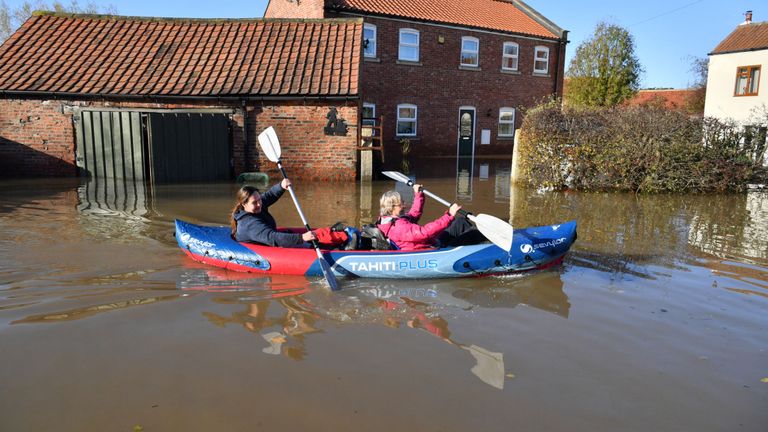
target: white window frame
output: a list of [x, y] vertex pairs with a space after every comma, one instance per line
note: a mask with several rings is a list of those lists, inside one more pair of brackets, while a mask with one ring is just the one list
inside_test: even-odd
[[[514, 42], [504, 42], [502, 50], [502, 70], [511, 71], [518, 71], [519, 67], [519, 60], [520, 48], [518, 43]], [[505, 64], [505, 59], [514, 59], [514, 63], [515, 67], [514, 68], [506, 67]], [[513, 46], [517, 49], [515, 54], [507, 54], [506, 49], [509, 46]]]
[[[534, 64], [533, 72], [539, 74], [548, 74], [549, 58], [549, 47], [541, 46], [536, 46], [534, 52], [534, 60], [533, 64]], [[537, 69], [535, 64], [539, 61], [545, 61], [545, 69]], [[539, 53], [543, 53], [546, 55], [542, 58], [539, 58]]]
[[[503, 107], [499, 109], [498, 123], [498, 127], [497, 131], [498, 137], [503, 138], [509, 138], [514, 137], [515, 129], [515, 122], [516, 112], [515, 108], [509, 107]], [[501, 124], [512, 124], [512, 132], [509, 134], [501, 134]], [[502, 120], [502, 114], [507, 113], [512, 112], [512, 121], [506, 120]]]
[[[478, 38], [469, 36], [463, 36], [461, 39], [461, 43], [460, 62], [460, 66], [465, 67], [479, 67], [479, 57], [480, 41]], [[464, 53], [473, 54], [475, 55], [476, 63], [472, 64], [463, 63]], [[474, 42], [478, 45], [476, 50], [465, 50], [464, 45], [465, 42]]]
[[[401, 28], [399, 31], [398, 59], [401, 61], [418, 62], [420, 55], [420, 34], [418, 30], [411, 29], [407, 28]], [[403, 58], [402, 47], [416, 48], [416, 54], [415, 58]], [[403, 34], [411, 34], [416, 36], [416, 44], [406, 43], [403, 42]]]
[[364, 23], [364, 27], [363, 38], [364, 42], [366, 40], [365, 35], [366, 30], [373, 30], [373, 38], [368, 40], [368, 48], [372, 49], [372, 53], [367, 53], [364, 47], [364, 57], [369, 58], [377, 58], [377, 26], [373, 24]]
[[[375, 119], [376, 115], [376, 105], [373, 103], [363, 103], [363, 110], [364, 112], [366, 107], [371, 109], [373, 118]], [[369, 124], [373, 126], [375, 126], [375, 120], [371, 120], [363, 118], [362, 120], [362, 124]]]
[[[396, 136], [409, 137], [414, 137], [417, 135], [418, 117], [418, 107], [413, 104], [398, 104], [396, 114], [397, 119], [396, 124]], [[399, 133], [399, 122], [413, 122], [413, 133], [409, 134]], [[400, 108], [412, 108], [414, 111], [414, 118], [406, 117], [400, 117]]]

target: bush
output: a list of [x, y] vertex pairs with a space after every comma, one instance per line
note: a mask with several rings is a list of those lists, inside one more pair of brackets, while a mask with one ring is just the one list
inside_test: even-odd
[[519, 153], [521, 178], [532, 186], [558, 189], [603, 190], [631, 190], [641, 192], [710, 192], [743, 191], [750, 182], [761, 181], [755, 176], [760, 173], [765, 149], [765, 136], [734, 124], [710, 118], [691, 117], [681, 112], [646, 106], [562, 110], [557, 102], [553, 101], [541, 104], [527, 112], [522, 129]]

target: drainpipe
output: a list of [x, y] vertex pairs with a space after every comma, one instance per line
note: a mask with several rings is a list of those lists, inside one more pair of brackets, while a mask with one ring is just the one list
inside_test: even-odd
[[560, 81], [560, 62], [563, 61], [563, 72], [565, 68], [564, 59], [564, 53], [565, 47], [568, 42], [567, 38], [568, 34], [568, 30], [563, 30], [561, 38], [559, 42], [557, 63], [554, 76], [554, 96], [558, 98], [558, 90], [562, 90], [562, 89], [559, 83]]
[[241, 99], [241, 107], [243, 111], [243, 136], [244, 152], [245, 168], [244, 172], [250, 172], [251, 167], [250, 164], [250, 154], [248, 144], [248, 138], [247, 115], [247, 107], [245, 99]]

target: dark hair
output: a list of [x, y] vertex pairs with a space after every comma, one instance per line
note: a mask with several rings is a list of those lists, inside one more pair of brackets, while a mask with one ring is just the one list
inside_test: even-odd
[[234, 216], [238, 211], [243, 209], [243, 206], [248, 199], [255, 193], [260, 193], [259, 189], [253, 186], [246, 185], [241, 187], [238, 191], [236, 195], [236, 202], [231, 212], [231, 234], [233, 238], [236, 236], [237, 228], [237, 222]]

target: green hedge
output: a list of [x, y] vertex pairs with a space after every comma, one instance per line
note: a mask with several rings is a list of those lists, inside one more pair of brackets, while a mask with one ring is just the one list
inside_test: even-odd
[[592, 109], [561, 109], [558, 103], [549, 101], [526, 112], [519, 144], [519, 179], [533, 186], [560, 189], [601, 190], [630, 190], [642, 192], [710, 192], [743, 191], [750, 182], [764, 181], [765, 170], [761, 169], [765, 151], [765, 131], [755, 133], [733, 124], [710, 118], [691, 117], [685, 113], [647, 106]]

